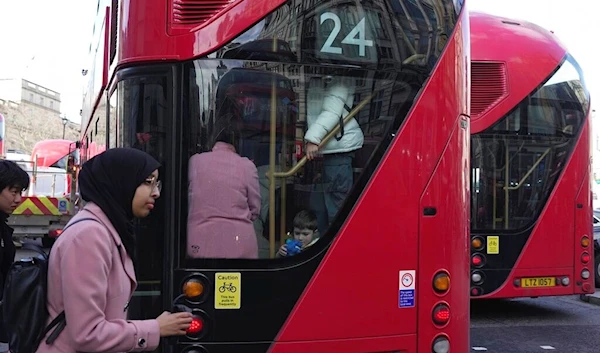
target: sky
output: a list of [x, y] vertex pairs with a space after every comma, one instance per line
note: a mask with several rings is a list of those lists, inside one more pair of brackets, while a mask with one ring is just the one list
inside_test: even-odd
[[0, 79], [15, 78], [24, 78], [47, 88], [61, 93], [61, 110], [71, 121], [80, 122], [79, 110], [81, 109], [83, 85], [82, 69], [87, 65], [87, 55], [91, 38], [96, 10], [97, 0], [61, 0], [57, 1], [37, 0], [20, 1], [0, 0]]
[[593, 109], [597, 106], [593, 95], [600, 92], [600, 69], [597, 62], [600, 52], [600, 45], [598, 39], [600, 35], [600, 27], [599, 14], [596, 9], [590, 6], [598, 1], [586, 0], [482, 0], [465, 0], [470, 11], [480, 11], [511, 18], [529, 21], [554, 32], [581, 67], [591, 98]]
[[[20, 1], [2, 0], [0, 6], [0, 79], [13, 78], [24, 78], [61, 93], [61, 111], [70, 119], [76, 122], [80, 121], [79, 112], [81, 108], [83, 85], [82, 69], [88, 68], [87, 56], [98, 0], [61, 0], [57, 1], [37, 0]], [[469, 9], [530, 21], [553, 31], [560, 38], [583, 69], [587, 85], [592, 95], [592, 105], [594, 106], [593, 94], [600, 91], [600, 70], [594, 61], [598, 59], [600, 27], [597, 12], [590, 9], [591, 0], [476, 0], [465, 0]]]

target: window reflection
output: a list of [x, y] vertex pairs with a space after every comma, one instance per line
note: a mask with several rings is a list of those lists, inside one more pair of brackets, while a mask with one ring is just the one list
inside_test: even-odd
[[[330, 68], [306, 65], [271, 65], [270, 71], [262, 70], [262, 63], [227, 60], [198, 60], [188, 67], [189, 80], [193, 83], [190, 94], [192, 115], [199, 118], [191, 120], [188, 174], [188, 233], [187, 255], [194, 258], [273, 258], [285, 243], [298, 237], [302, 230], [295, 226], [306, 213], [314, 215], [316, 240], [326, 233], [352, 189], [355, 182], [375, 150], [389, 131], [396, 115], [402, 121], [419, 87], [412, 87], [402, 80], [407, 76], [393, 72], [384, 74], [365, 70]], [[318, 149], [309, 160], [303, 160], [311, 143]], [[216, 99], [206, 99], [199, 91], [210, 93]], [[311, 240], [303, 248], [315, 243]]]
[[531, 94], [509, 114], [489, 129], [472, 137], [471, 155], [472, 159], [472, 228], [486, 230], [518, 230], [529, 226], [535, 221], [545, 204], [576, 143], [579, 132], [585, 121], [589, 106], [588, 94], [576, 63], [569, 59], [542, 87]]
[[[234, 258], [257, 259], [283, 257], [286, 243], [303, 244], [298, 250], [308, 251], [329, 233], [350, 195], [361, 191], [354, 188], [359, 177], [372, 173], [380, 155], [374, 158], [380, 144], [386, 146], [407, 115], [416, 94], [430, 74], [454, 26], [456, 17], [451, 3], [437, 0], [403, 1], [376, 0], [371, 2], [316, 2], [291, 0], [241, 35], [206, 58], [185, 65], [185, 112], [189, 113], [184, 123], [187, 170], [183, 182], [187, 184], [187, 235], [186, 254], [188, 258]], [[430, 34], [431, 27], [440, 29]]]

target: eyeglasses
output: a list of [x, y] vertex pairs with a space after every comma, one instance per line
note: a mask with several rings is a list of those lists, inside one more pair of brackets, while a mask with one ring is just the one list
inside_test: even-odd
[[155, 178], [149, 178], [151, 179], [146, 179], [145, 183], [150, 186], [151, 186], [152, 190], [157, 189], [159, 193], [162, 191], [162, 181], [158, 180]]

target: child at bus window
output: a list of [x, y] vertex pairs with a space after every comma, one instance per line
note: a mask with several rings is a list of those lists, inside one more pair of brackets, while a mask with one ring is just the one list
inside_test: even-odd
[[[318, 223], [316, 213], [310, 210], [303, 210], [297, 213], [293, 221], [294, 230], [293, 231], [293, 240], [297, 242], [300, 252], [305, 250], [316, 243], [319, 239]], [[277, 255], [280, 257], [292, 256], [297, 253], [288, 253], [288, 244], [283, 244], [280, 248]]]

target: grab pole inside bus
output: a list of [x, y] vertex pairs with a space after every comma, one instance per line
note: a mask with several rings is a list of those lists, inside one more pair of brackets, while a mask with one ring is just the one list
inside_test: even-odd
[[[287, 183], [285, 179], [296, 174], [308, 161], [306, 155], [293, 167], [289, 171], [275, 172], [275, 148], [276, 112], [273, 103], [271, 109], [271, 139], [270, 144], [271, 152], [270, 169], [267, 173], [269, 180], [269, 227], [270, 257], [275, 258], [275, 182], [276, 178], [282, 178], [282, 188], [283, 190]], [[376, 90], [357, 105], [343, 120], [344, 126], [367, 104], [368, 104], [375, 95], [384, 88]], [[339, 132], [342, 124], [338, 124], [324, 137], [318, 147], [324, 146], [334, 136]], [[274, 102], [276, 98], [274, 82], [273, 82], [271, 99]], [[281, 229], [285, 230], [285, 214], [282, 214]], [[286, 203], [285, 194], [282, 190], [282, 197], [281, 204], [284, 205]], [[282, 231], [281, 237], [283, 245], [285, 237], [284, 231]]]

